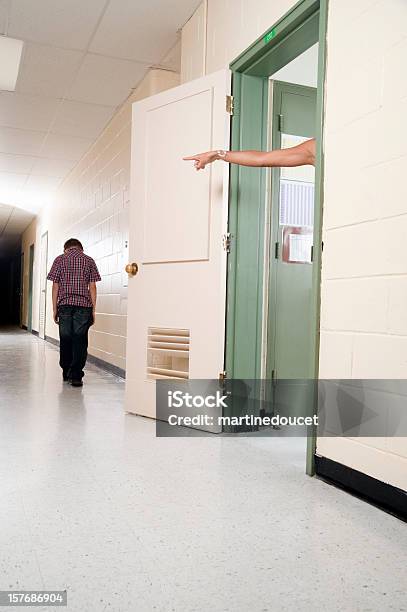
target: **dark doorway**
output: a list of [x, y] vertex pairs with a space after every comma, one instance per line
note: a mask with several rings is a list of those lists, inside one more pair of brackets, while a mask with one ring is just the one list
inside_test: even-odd
[[20, 325], [20, 305], [21, 283], [21, 255], [17, 255], [0, 257], [0, 282], [2, 298], [0, 301], [0, 325], [4, 326], [11, 325]]

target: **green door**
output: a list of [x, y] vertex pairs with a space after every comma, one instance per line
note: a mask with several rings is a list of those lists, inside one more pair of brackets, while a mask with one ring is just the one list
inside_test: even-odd
[[[267, 377], [273, 379], [305, 379], [313, 376], [314, 363], [312, 357], [314, 334], [312, 312], [312, 274], [314, 195], [314, 167], [307, 166], [299, 168], [273, 169], [271, 179], [271, 214], [269, 298], [267, 364]], [[296, 145], [305, 140], [316, 136], [316, 89], [274, 81], [272, 100], [272, 149]]]

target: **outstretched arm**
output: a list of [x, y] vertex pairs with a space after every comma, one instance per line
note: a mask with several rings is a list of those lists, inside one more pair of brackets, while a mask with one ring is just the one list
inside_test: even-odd
[[308, 165], [315, 165], [315, 139], [311, 139], [299, 145], [293, 147], [265, 152], [259, 151], [211, 151], [183, 158], [185, 160], [195, 160], [195, 169], [199, 170], [204, 169], [206, 165], [217, 160], [223, 160], [227, 162], [245, 166], [256, 167], [290, 167]]

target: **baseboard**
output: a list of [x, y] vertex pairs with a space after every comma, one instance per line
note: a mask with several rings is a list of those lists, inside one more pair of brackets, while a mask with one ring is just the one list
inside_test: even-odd
[[88, 357], [88, 361], [101, 368], [109, 372], [114, 374], [119, 377], [125, 379], [126, 377], [126, 371], [119, 367], [109, 363], [99, 358], [89, 354]]
[[[87, 361], [99, 367], [104, 370], [124, 379], [126, 378], [125, 370], [119, 367], [109, 363], [101, 359], [90, 354], [88, 354]], [[58, 347], [59, 347], [59, 340], [49, 336], [45, 336], [45, 340]]]
[[[34, 334], [33, 335], [38, 337], [39, 336], [39, 332], [36, 330], [32, 329], [30, 333]], [[23, 324], [22, 323], [21, 327], [23, 330], [28, 331], [29, 331], [27, 326]]]
[[328, 482], [337, 486], [363, 499], [405, 521], [407, 521], [407, 492], [392, 485], [383, 482], [356, 470], [337, 462], [322, 456], [315, 455], [315, 465], [316, 475]]

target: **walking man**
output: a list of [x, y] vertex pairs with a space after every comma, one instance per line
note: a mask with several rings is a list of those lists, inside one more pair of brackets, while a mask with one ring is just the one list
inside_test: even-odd
[[87, 357], [88, 337], [88, 331], [95, 321], [95, 312], [97, 295], [96, 284], [101, 278], [94, 260], [83, 253], [83, 246], [79, 240], [72, 238], [64, 243], [64, 253], [56, 258], [46, 279], [53, 281], [52, 296], [54, 321], [59, 325], [60, 349], [60, 363], [63, 373], [63, 380], [69, 382], [75, 387], [81, 387]]

